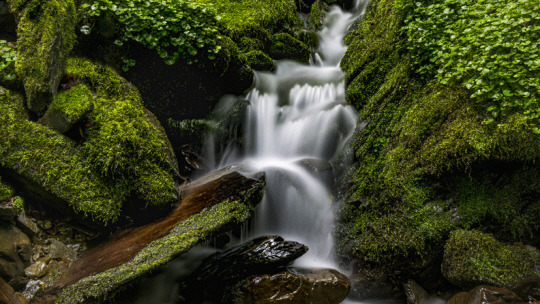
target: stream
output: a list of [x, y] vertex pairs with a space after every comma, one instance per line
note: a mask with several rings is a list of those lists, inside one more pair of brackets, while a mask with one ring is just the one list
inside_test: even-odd
[[[335, 205], [333, 194], [334, 172], [340, 172], [339, 168], [346, 168], [353, 161], [343, 156], [341, 152], [352, 136], [357, 124], [357, 113], [345, 100], [344, 74], [338, 65], [346, 50], [343, 40], [348, 28], [366, 9], [368, 0], [357, 0], [355, 9], [349, 12], [333, 5], [326, 14], [322, 29], [318, 33], [319, 47], [313, 52], [310, 65], [285, 60], [276, 62], [278, 69], [274, 72], [255, 72], [255, 85], [247, 95], [240, 98], [249, 101], [245, 121], [242, 141], [232, 136], [229, 142], [221, 142], [213, 136], [208, 137], [206, 148], [206, 160], [213, 170], [243, 161], [256, 171], [264, 171], [266, 176], [265, 196], [256, 209], [249, 227], [244, 227], [242, 235], [230, 242], [229, 247], [262, 235], [279, 235], [288, 240], [298, 241], [309, 247], [309, 252], [294, 262], [294, 266], [338, 268], [334, 260], [335, 244], [333, 234]], [[199, 246], [169, 264], [166, 270], [152, 278], [144, 279], [137, 295], [127, 301], [131, 303], [173, 303], [178, 289], [174, 284], [195, 269], [203, 258], [217, 250], [204, 246]], [[224, 115], [239, 98], [226, 95], [216, 109], [216, 116]], [[346, 300], [345, 303], [368, 303]], [[370, 303], [388, 303], [388, 301]]]

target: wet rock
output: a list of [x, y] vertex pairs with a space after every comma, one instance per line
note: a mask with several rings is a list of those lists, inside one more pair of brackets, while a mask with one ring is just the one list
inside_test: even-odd
[[3, 226], [5, 225], [0, 225], [0, 277], [4, 278], [8, 283], [16, 288], [23, 287], [27, 280], [24, 277], [24, 270], [28, 264], [31, 253], [31, 244], [27, 235], [17, 228], [11, 225]]
[[52, 239], [51, 242], [49, 252], [49, 256], [53, 259], [64, 259], [73, 260], [76, 258], [77, 254], [74, 250], [68, 247], [64, 244], [56, 239]]
[[536, 299], [540, 299], [540, 276], [536, 275], [532, 275], [520, 281], [509, 289], [514, 292], [524, 300], [528, 300], [530, 296]]
[[536, 273], [536, 266], [540, 264], [538, 257], [535, 253], [519, 246], [510, 245], [499, 242], [491, 235], [476, 231], [456, 230], [451, 233], [450, 237], [445, 246], [442, 267], [443, 276], [450, 282], [455, 285], [464, 288], [470, 288], [483, 284], [502, 287], [509, 287], [525, 277]]
[[0, 304], [22, 304], [19, 300], [13, 288], [8, 284], [1, 278], [0, 279]]
[[341, 303], [348, 295], [350, 288], [350, 281], [346, 276], [333, 269], [305, 269], [291, 268], [275, 274], [255, 275], [239, 283], [228, 296], [227, 302], [236, 304], [267, 303], [273, 303], [302, 304], [306, 303], [317, 304], [324, 304]]
[[429, 297], [428, 293], [418, 284], [413, 280], [408, 280], [404, 285], [405, 295], [406, 293], [407, 299], [407, 304], [424, 304]]
[[42, 261], [37, 261], [37, 262], [31, 265], [24, 270], [25, 275], [30, 278], [33, 279], [37, 279], [43, 276], [48, 272], [48, 268], [46, 263]]
[[498, 287], [488, 286], [478, 286], [468, 292], [462, 292], [457, 294], [450, 299], [446, 304], [526, 304], [520, 297], [511, 291], [507, 289]]
[[40, 227], [45, 230], [48, 230], [52, 228], [52, 222], [48, 220], [42, 220], [44, 221], [40, 221], [39, 224]]
[[29, 300], [31, 300], [38, 296], [42, 294], [44, 287], [45, 283], [39, 280], [30, 280], [26, 285], [25, 289], [22, 293], [25, 298]]
[[40, 230], [34, 221], [33, 221], [23, 212], [21, 212], [18, 217], [17, 220], [17, 227], [19, 228], [27, 234], [31, 236], [38, 234]]
[[257, 238], [239, 246], [237, 246], [223, 252], [219, 252], [211, 256], [205, 260], [200, 268], [194, 272], [194, 283], [207, 284], [210, 282], [220, 285], [228, 281], [233, 281], [241, 279], [253, 274], [262, 273], [280, 268], [288, 265], [308, 251], [308, 247], [297, 242], [291, 241], [286, 241], [282, 238], [278, 236], [266, 236]]

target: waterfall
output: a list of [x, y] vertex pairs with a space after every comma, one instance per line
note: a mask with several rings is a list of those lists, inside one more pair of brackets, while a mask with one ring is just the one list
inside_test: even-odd
[[350, 25], [363, 13], [366, 1], [357, 1], [356, 9], [349, 13], [334, 5], [326, 14], [322, 30], [317, 33], [320, 42], [318, 50], [314, 53], [310, 66], [291, 61], [278, 61], [276, 72], [255, 72], [255, 87], [244, 97], [249, 103], [245, 121], [244, 144], [241, 149], [231, 143], [213, 162], [217, 168], [244, 161], [257, 170], [266, 172], [266, 193], [261, 204], [257, 207], [247, 239], [266, 234], [277, 234], [291, 240], [295, 240], [307, 245], [310, 249], [306, 255], [296, 261], [294, 265], [321, 267], [334, 267], [334, 249], [333, 232], [334, 216], [332, 192], [334, 178], [320, 172], [330, 170], [328, 165], [334, 162], [344, 146], [351, 137], [356, 126], [356, 112], [345, 101], [344, 73], [339, 69], [339, 63], [346, 50], [343, 39]]

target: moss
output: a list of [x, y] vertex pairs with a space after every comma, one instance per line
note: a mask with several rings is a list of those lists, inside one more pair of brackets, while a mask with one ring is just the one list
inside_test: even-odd
[[54, 108], [64, 114], [69, 120], [74, 121], [78, 120], [92, 108], [92, 101], [93, 97], [89, 89], [84, 85], [78, 85], [63, 91], [56, 95], [50, 107]]
[[23, 212], [24, 210], [24, 200], [20, 197], [16, 197], [12, 204], [13, 208], [18, 212]]
[[0, 179], [0, 203], [6, 202], [8, 201], [13, 197], [14, 193], [13, 189], [8, 185], [2, 182], [1, 177]]
[[237, 200], [227, 200], [190, 217], [173, 228], [169, 234], [152, 242], [142, 250], [130, 261], [122, 265], [83, 279], [63, 290], [56, 303], [61, 304], [87, 303], [94, 301], [100, 303], [113, 296], [118, 289], [139, 277], [149, 273], [164, 265], [174, 258], [184, 253], [195, 245], [209, 238], [213, 235], [228, 228], [232, 225], [236, 225], [246, 221], [253, 210], [254, 206], [262, 197], [264, 183], [258, 181], [254, 186], [242, 193]]
[[442, 267], [444, 276], [452, 283], [463, 288], [471, 288], [475, 286], [484, 284], [488, 285], [509, 287], [523, 278], [529, 275], [538, 274], [535, 270], [535, 266], [539, 264], [539, 259], [533, 252], [521, 247], [499, 243], [493, 236], [477, 231], [456, 230], [451, 233], [450, 238], [445, 246], [444, 259]]
[[[174, 171], [167, 158], [167, 146], [161, 132], [153, 125], [145, 114], [138, 90], [109, 67], [94, 64], [87, 60], [76, 58], [67, 60], [66, 73], [82, 83], [59, 94], [53, 106], [64, 110], [68, 114], [79, 115], [88, 110], [90, 104], [91, 111], [87, 115], [87, 125], [84, 129], [84, 141], [82, 145], [75, 146], [71, 140], [48, 128], [30, 121], [20, 115], [25, 113], [20, 102], [16, 102], [10, 93], [2, 94], [2, 113], [8, 113], [2, 116], [2, 148], [0, 152], [2, 165], [39, 184], [47, 191], [65, 201], [76, 211], [104, 224], [115, 222], [119, 217], [125, 201], [132, 194], [150, 204], [166, 204], [174, 202], [177, 198], [177, 190], [171, 172]], [[96, 98], [90, 98], [89, 89], [94, 91]]]
[[310, 51], [308, 46], [302, 42], [297, 39], [286, 33], [279, 33], [272, 36], [272, 43], [270, 47], [269, 52], [272, 58], [279, 60], [280, 59], [291, 59], [296, 60], [303, 63], [308, 63], [310, 58]]
[[[470, 99], [470, 92], [458, 84], [439, 84], [433, 79], [422, 78], [416, 73], [405, 45], [406, 38], [401, 30], [407, 10], [398, 11], [394, 0], [371, 1], [371, 7], [357, 31], [351, 31], [347, 36], [348, 49], [340, 65], [346, 73], [346, 98], [359, 112], [360, 120], [367, 122], [366, 127], [356, 132], [353, 142], [356, 160], [350, 174], [351, 189], [341, 217], [345, 224], [341, 237], [341, 248], [346, 249], [355, 256], [390, 271], [400, 271], [414, 263], [415, 258], [435, 257], [442, 255], [441, 246], [451, 230], [461, 226], [497, 230], [504, 239], [531, 240], [539, 228], [538, 211], [538, 197], [540, 186], [537, 182], [540, 154], [540, 136], [533, 135], [527, 129], [526, 117], [519, 113], [512, 113], [500, 118], [501, 123], [499, 127], [482, 123], [488, 118], [485, 109]], [[502, 170], [490, 170], [482, 174], [490, 166], [513, 169], [504, 174]], [[412, 275], [426, 275], [417, 270]]]
[[320, 30], [322, 27], [322, 23], [324, 19], [327, 8], [328, 10], [328, 5], [325, 3], [321, 1], [316, 1], [312, 4], [308, 21], [308, 29], [313, 30], [313, 31]]
[[278, 0], [274, 1], [252, 0], [197, 0], [197, 2], [204, 3], [215, 9], [218, 15], [222, 17], [222, 22], [225, 28], [225, 33], [235, 41], [243, 37], [257, 38], [264, 42], [266, 36], [282, 29], [291, 28], [302, 24], [296, 12], [296, 6], [294, 0]]
[[2, 114], [0, 118], [0, 166], [10, 169], [32, 181], [38, 183], [46, 190], [69, 203], [74, 210], [90, 216], [96, 220], [105, 222], [114, 221], [119, 215], [122, 202], [127, 194], [117, 190], [114, 186], [106, 183], [94, 171], [70, 140], [43, 125], [32, 122], [21, 116], [22, 100], [14, 98], [10, 92], [5, 91], [0, 96], [0, 106]]
[[75, 27], [77, 14], [74, 1], [42, 0], [32, 0], [28, 1], [16, 0], [7, 1], [12, 11], [16, 13], [18, 24], [17, 32], [18, 36], [17, 47], [17, 53], [18, 57], [15, 67], [17, 74], [23, 81], [29, 108], [38, 113], [43, 112], [55, 93], [63, 73], [64, 62], [72, 48], [75, 40]]
[[263, 52], [258, 50], [253, 50], [255, 51], [250, 51], [242, 55], [244, 56], [246, 61], [253, 69], [258, 70], [276, 71], [276, 66], [273, 60], [267, 55]]
[[241, 37], [237, 42], [238, 47], [240, 51], [245, 52], [253, 51], [254, 50], [263, 50], [265, 49], [265, 45], [260, 39], [247, 37]]

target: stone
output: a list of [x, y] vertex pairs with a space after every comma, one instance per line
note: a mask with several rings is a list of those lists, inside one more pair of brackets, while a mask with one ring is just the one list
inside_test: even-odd
[[536, 254], [522, 247], [513, 245], [505, 244], [496, 240], [492, 235], [473, 230], [469, 231], [463, 230], [455, 230], [451, 234], [449, 239], [445, 245], [444, 250], [443, 262], [441, 267], [443, 276], [451, 283], [462, 288], [471, 288], [482, 284], [508, 288], [527, 276], [537, 274], [536, 266], [540, 264], [539, 258]]
[[52, 222], [49, 220], [43, 220], [45, 221], [40, 221], [39, 224], [40, 224], [39, 226], [43, 229], [48, 230], [52, 228]]
[[525, 301], [529, 299], [529, 297], [534, 297], [532, 298], [540, 299], [540, 276], [536, 275], [532, 275], [525, 278], [509, 288], [518, 295], [522, 299]]
[[48, 107], [45, 113], [38, 122], [61, 133], [65, 133], [84, 117], [93, 107], [92, 101], [93, 97], [89, 89], [84, 85], [77, 85], [66, 90], [59, 92], [54, 98], [52, 102]]
[[16, 211], [13, 207], [12, 205], [1, 204], [0, 207], [0, 221], [12, 221], [15, 219], [16, 215]]
[[446, 304], [526, 304], [518, 295], [507, 289], [498, 287], [490, 286], [478, 286], [468, 292], [462, 292], [455, 295], [449, 300], [448, 300]]
[[44, 287], [45, 283], [39, 280], [30, 280], [26, 285], [25, 289], [22, 293], [23, 295], [26, 299], [31, 300], [38, 296], [43, 292]]
[[49, 252], [49, 256], [53, 259], [64, 259], [73, 260], [76, 258], [77, 254], [74, 250], [68, 247], [63, 243], [55, 239], [51, 239], [51, 242]]
[[13, 225], [0, 225], [0, 277], [4, 278], [9, 284], [16, 288], [23, 287], [27, 280], [24, 277], [24, 269], [27, 267], [31, 253], [31, 245], [30, 240], [27, 235]]
[[406, 293], [407, 299], [407, 304], [424, 304], [429, 297], [428, 293], [417, 283], [413, 280], [408, 280], [404, 285], [405, 295]]
[[17, 218], [17, 227], [19, 228], [29, 235], [33, 236], [37, 234], [41, 231], [40, 230], [37, 225], [31, 218], [27, 217], [25, 213], [21, 212]]
[[288, 265], [308, 251], [308, 247], [297, 242], [291, 241], [286, 241], [279, 236], [264, 236], [252, 240], [241, 245], [232, 248], [223, 252], [219, 252], [207, 258], [199, 269], [194, 272], [194, 284], [220, 284], [241, 279], [253, 274], [263, 273], [277, 269]]
[[43, 276], [48, 272], [48, 268], [46, 263], [42, 261], [37, 261], [37, 262], [31, 265], [24, 270], [25, 275], [30, 278], [33, 279], [37, 279]]
[[333, 269], [308, 269], [290, 268], [285, 271], [274, 274], [266, 274], [253, 276], [239, 283], [228, 296], [227, 303], [243, 304], [260, 303], [273, 303], [302, 304], [306, 303], [315, 304], [326, 304], [341, 303], [348, 295], [350, 288], [350, 281], [346, 276]]

